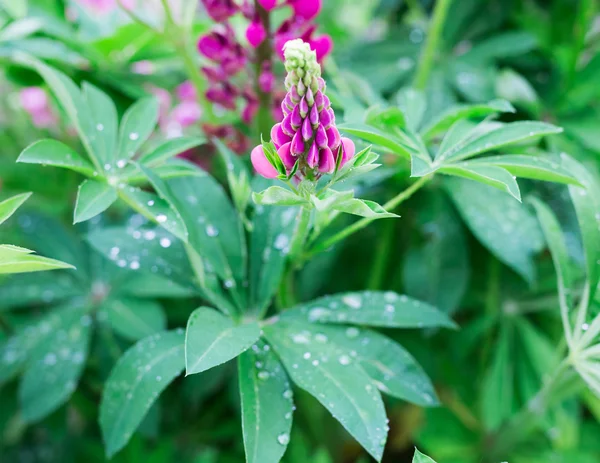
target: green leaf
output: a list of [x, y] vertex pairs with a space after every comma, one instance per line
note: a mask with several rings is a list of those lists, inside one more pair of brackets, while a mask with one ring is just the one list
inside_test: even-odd
[[293, 396], [288, 377], [283, 366], [277, 357], [264, 342], [259, 342], [239, 356], [238, 364], [243, 436], [247, 463], [278, 463], [285, 452], [289, 441], [294, 407]]
[[451, 148], [461, 143], [473, 134], [473, 133], [480, 124], [478, 124], [467, 119], [460, 119], [453, 124], [446, 133], [440, 145], [435, 157], [436, 161], [442, 153], [446, 152]]
[[399, 107], [405, 115], [408, 128], [412, 131], [417, 131], [421, 125], [426, 108], [426, 99], [422, 92], [416, 90], [410, 87], [406, 87], [397, 92], [396, 99]]
[[118, 159], [126, 160], [132, 158], [138, 151], [154, 130], [158, 121], [159, 109], [159, 105], [156, 97], [147, 97], [138, 101], [131, 106], [124, 115], [120, 126], [118, 148]]
[[412, 463], [436, 463], [433, 459], [426, 455], [422, 453], [415, 447], [415, 451], [413, 457]]
[[273, 295], [278, 289], [285, 266], [297, 215], [299, 212], [297, 208], [289, 207], [257, 206], [253, 218], [253, 229], [251, 234], [249, 252], [250, 270], [249, 274], [250, 280], [249, 284], [252, 312], [261, 313], [267, 306]]
[[499, 167], [483, 165], [479, 166], [464, 162], [465, 163], [451, 164], [440, 168], [439, 171], [446, 174], [465, 178], [494, 187], [509, 194], [519, 201], [521, 201], [521, 197], [519, 187], [514, 177], [506, 170]]
[[562, 129], [553, 125], [541, 122], [531, 121], [522, 121], [504, 124], [493, 130], [484, 133], [463, 143], [460, 143], [440, 154], [436, 162], [446, 162], [450, 161], [454, 162], [481, 154], [482, 153], [492, 151], [505, 146], [537, 138], [546, 135], [560, 133]]
[[448, 316], [441, 312], [433, 306], [393, 292], [365, 291], [361, 292], [345, 293], [320, 298], [281, 313], [281, 319], [300, 320], [324, 323], [353, 323], [370, 326], [406, 328], [441, 327], [453, 328], [456, 326]]
[[370, 218], [395, 218], [400, 216], [396, 214], [388, 212], [381, 206], [375, 202], [367, 200], [364, 200], [353, 198], [344, 201], [333, 206], [333, 209], [342, 212], [360, 216]]
[[162, 164], [171, 158], [203, 144], [206, 140], [201, 137], [180, 137], [182, 138], [169, 139], [165, 141], [148, 153], [144, 155], [139, 159], [139, 163], [148, 167], [155, 167]]
[[530, 283], [535, 279], [535, 269], [532, 256], [543, 249], [543, 237], [536, 219], [524, 205], [502, 192], [492, 187], [475, 182], [456, 178], [448, 178], [445, 182], [446, 187], [461, 216], [471, 231], [485, 247], [489, 249], [496, 257], [514, 270]]
[[470, 105], [458, 105], [450, 108], [433, 121], [425, 128], [421, 132], [422, 137], [427, 140], [430, 139], [440, 133], [446, 132], [450, 127], [458, 121], [464, 119], [478, 118], [485, 117], [501, 112], [515, 112], [514, 108], [508, 101], [502, 100], [493, 100], [486, 104]]
[[342, 364], [348, 364], [352, 362], [358, 362], [382, 393], [426, 407], [438, 405], [438, 401], [432, 383], [414, 358], [401, 346], [385, 336], [374, 331], [352, 327], [322, 326], [318, 328], [318, 335], [315, 339], [319, 342], [331, 342], [343, 350], [348, 354], [337, 359]]
[[259, 193], [253, 193], [252, 197], [255, 203], [261, 205], [266, 205], [289, 206], [309, 204], [309, 201], [287, 189], [277, 186], [271, 186]]
[[24, 419], [29, 422], [36, 422], [48, 415], [67, 401], [75, 389], [84, 367], [91, 335], [91, 317], [81, 310], [74, 310], [67, 313], [62, 313], [58, 324], [50, 336], [33, 350], [19, 388], [19, 398]]
[[188, 233], [184, 223], [168, 202], [155, 194], [147, 192], [135, 187], [128, 187], [119, 189], [119, 195], [136, 211], [173, 234], [186, 243]]
[[83, 182], [79, 187], [77, 199], [75, 206], [74, 217], [74, 223], [79, 223], [90, 219], [100, 214], [110, 207], [118, 198], [117, 190], [105, 183], [89, 179]]
[[234, 358], [246, 350], [260, 338], [260, 328], [256, 321], [236, 326], [232, 320], [213, 309], [206, 307], [201, 307], [193, 312], [189, 317], [187, 326], [185, 348], [186, 375], [199, 373], [221, 364]]
[[115, 161], [118, 129], [118, 117], [117, 110], [112, 100], [106, 94], [85, 81], [82, 86], [82, 94], [85, 102], [93, 118], [93, 128], [95, 132], [94, 136], [89, 139], [96, 156], [107, 171], [116, 166], [122, 168], [123, 166]]
[[514, 377], [513, 364], [510, 345], [512, 337], [509, 326], [503, 325], [500, 330], [499, 340], [495, 349], [493, 359], [485, 376], [483, 387], [482, 410], [482, 418], [487, 430], [492, 431], [498, 428], [503, 422], [503, 421], [511, 416], [513, 406], [514, 382]]
[[[165, 180], [182, 177], [196, 176], [201, 177], [207, 174], [183, 159], [176, 158], [167, 161], [163, 164], [152, 168], [151, 170], [155, 177]], [[127, 184], [136, 186], [139, 185], [146, 185], [148, 182], [148, 177], [139, 170], [134, 164], [130, 163], [125, 171], [121, 173], [120, 178]]]
[[379, 392], [363, 369], [355, 362], [346, 363], [334, 360], [347, 354], [331, 343], [321, 343], [317, 341], [307, 324], [280, 320], [274, 324], [264, 326], [265, 336], [280, 358], [294, 383], [315, 397], [377, 461], [381, 460], [387, 436], [387, 420], [383, 403]]
[[376, 145], [389, 149], [393, 153], [404, 157], [410, 159], [412, 153], [415, 149], [415, 147], [404, 145], [397, 137], [365, 124], [349, 123], [338, 125], [338, 129], [343, 132], [351, 134]]
[[154, 301], [129, 298], [120, 296], [117, 298], [111, 298], [103, 304], [102, 309], [106, 314], [111, 325], [114, 331], [129, 340], [136, 341], [158, 332], [163, 331], [166, 327], [166, 316], [160, 304]]
[[84, 296], [84, 291], [70, 275], [64, 272], [50, 272], [46, 273], [24, 274], [10, 278], [3, 279], [0, 288], [0, 311], [12, 309], [26, 308], [35, 305], [55, 304], [69, 298], [80, 296]]
[[27, 147], [20, 155], [16, 162], [47, 165], [65, 168], [78, 172], [89, 177], [93, 176], [95, 172], [94, 166], [84, 159], [76, 152], [68, 146], [56, 140], [47, 139], [38, 141]]
[[0, 4], [4, 10], [14, 18], [21, 18], [26, 16], [28, 11], [28, 0], [0, 0]]
[[184, 341], [183, 330], [176, 330], [153, 335], [140, 341], [125, 352], [113, 369], [105, 385], [100, 406], [100, 424], [107, 454], [109, 458], [126, 445], [130, 438], [162, 391], [168, 386], [173, 379], [180, 375], [184, 368]]
[[32, 255], [33, 251], [9, 245], [0, 245], [0, 274], [10, 274], [43, 271], [70, 268], [74, 268], [73, 266], [56, 260], [34, 255]]
[[0, 225], [15, 213], [14, 212], [33, 194], [31, 193], [24, 193], [12, 197], [0, 202]]
[[501, 167], [517, 177], [561, 183], [579, 185], [579, 181], [573, 174], [558, 163], [544, 157], [525, 155], [498, 155], [472, 160], [468, 162], [469, 167], [478, 166], [492, 166]]

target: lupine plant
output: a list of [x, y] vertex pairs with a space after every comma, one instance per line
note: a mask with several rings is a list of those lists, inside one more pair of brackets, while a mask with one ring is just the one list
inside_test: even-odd
[[385, 1], [380, 3], [300, 0], [58, 0], [0, 1], [0, 90], [11, 97], [0, 103], [1, 142], [0, 203], [1, 241], [18, 245], [0, 245], [0, 449], [1, 461], [176, 461], [200, 463], [342, 463], [351, 462], [476, 463], [592, 462], [600, 458], [600, 294], [600, 172], [593, 126], [597, 104], [597, 5], [587, 0], [576, 5], [554, 0], [550, 12], [530, 2]]

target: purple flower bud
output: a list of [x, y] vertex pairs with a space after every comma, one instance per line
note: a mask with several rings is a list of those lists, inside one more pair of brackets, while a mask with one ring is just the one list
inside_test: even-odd
[[281, 124], [281, 128], [284, 133], [290, 137], [294, 137], [295, 131], [291, 123], [291, 120], [292, 116], [290, 112], [283, 120]]
[[262, 92], [267, 93], [271, 93], [275, 85], [275, 77], [271, 70], [267, 68], [268, 69], [263, 69], [259, 77], [258, 82], [260, 88]]
[[302, 138], [306, 141], [310, 140], [312, 138], [313, 134], [313, 130], [311, 125], [309, 119], [304, 119], [304, 120], [301, 133], [302, 133]]
[[275, 178], [278, 176], [278, 172], [276, 170], [269, 162], [266, 157], [262, 146], [260, 145], [254, 148], [251, 153], [251, 159], [253, 166], [257, 173], [266, 178]]
[[198, 51], [206, 57], [214, 61], [220, 61], [223, 57], [224, 52], [225, 48], [224, 43], [220, 39], [218, 35], [213, 33], [204, 36], [199, 39], [198, 44]]
[[324, 102], [324, 108], [329, 109], [331, 107], [331, 103], [329, 98], [325, 95], [323, 95]]
[[342, 159], [340, 165], [341, 167], [347, 162], [354, 157], [355, 153], [355, 145], [353, 141], [345, 137], [341, 137], [342, 151]]
[[278, 154], [287, 170], [291, 170], [294, 166], [297, 160], [298, 159], [291, 154], [291, 141], [281, 146], [278, 150]]
[[257, 48], [265, 39], [267, 36], [267, 34], [264, 27], [260, 21], [256, 21], [251, 23], [248, 27], [246, 31], [246, 37], [248, 41], [253, 48]]
[[327, 147], [320, 150], [319, 163], [319, 171], [323, 173], [331, 173], [334, 171], [336, 162], [332, 151]]
[[313, 168], [318, 164], [319, 158], [319, 151], [316, 145], [317, 144], [313, 142], [310, 148], [309, 149], [306, 160], [309, 167]]
[[333, 125], [326, 131], [328, 143], [327, 144], [330, 149], [334, 152], [339, 148], [340, 142], [340, 137], [341, 139], [338, 129]]
[[276, 7], [277, 3], [277, 0], [257, 0], [260, 5], [267, 11], [271, 11], [272, 10]]
[[303, 140], [300, 134], [300, 132], [297, 132], [294, 136], [292, 140], [290, 150], [293, 156], [299, 156], [303, 154], [305, 149], [304, 141]]
[[233, 0], [201, 0], [207, 12], [212, 19], [216, 22], [222, 22], [226, 20], [237, 12], [237, 6]]
[[323, 93], [319, 90], [316, 94], [314, 98], [314, 103], [317, 107], [318, 111], [320, 111], [324, 109], [324, 103], [325, 101]]
[[316, 105], [313, 105], [310, 112], [309, 119], [314, 128], [315, 127], [319, 124], [319, 113], [317, 109]]
[[291, 141], [292, 138], [283, 132], [282, 124], [275, 124], [271, 131], [271, 139], [277, 148]]
[[322, 77], [318, 77], [317, 79], [318, 85], [318, 89], [324, 93], [325, 91], [326, 84], [323, 78]]
[[298, 106], [299, 106], [299, 110], [300, 114], [303, 119], [308, 115], [309, 107], [305, 97], [303, 97]]
[[315, 141], [316, 142], [318, 147], [320, 148], [324, 148], [328, 146], [328, 138], [326, 134], [326, 132], [324, 128], [321, 124], [319, 124], [316, 132]]
[[306, 92], [306, 87], [301, 79], [298, 83], [297, 87], [298, 93], [300, 96], [304, 96]]
[[307, 102], [309, 106], [313, 106], [315, 102], [315, 99], [312, 91], [310, 87], [307, 90], [305, 97]]
[[325, 109], [319, 113], [319, 119], [321, 124], [327, 129], [330, 127], [333, 122], [331, 115], [331, 113], [326, 109]]
[[291, 116], [291, 124], [295, 132], [302, 124], [302, 118], [300, 109], [300, 105], [296, 105], [296, 106], [293, 110]]
[[297, 89], [296, 86], [292, 86], [290, 92], [291, 100], [296, 104], [300, 101], [301, 97], [299, 94]]

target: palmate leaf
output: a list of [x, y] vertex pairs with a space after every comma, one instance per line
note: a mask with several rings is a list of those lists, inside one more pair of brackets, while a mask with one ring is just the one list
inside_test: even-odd
[[286, 311], [281, 315], [281, 319], [326, 323], [338, 323], [343, 324], [352, 323], [369, 326], [407, 328], [442, 327], [452, 328], [456, 326], [448, 316], [432, 306], [408, 297], [391, 292], [364, 291], [362, 292], [346, 293], [323, 297]]
[[75, 389], [84, 367], [90, 340], [92, 319], [84, 310], [76, 309], [69, 312], [61, 312], [59, 321], [54, 330], [43, 342], [34, 348], [31, 354], [19, 388], [19, 397], [23, 416], [26, 421], [33, 422], [42, 419], [68, 400]]
[[536, 219], [524, 205], [502, 192], [492, 187], [468, 180], [449, 178], [445, 182], [446, 188], [467, 226], [483, 245], [489, 249], [498, 259], [508, 265], [526, 280], [532, 282], [535, 276], [535, 271], [532, 256], [543, 248], [543, 237]]
[[110, 97], [96, 87], [86, 82], [82, 83], [82, 95], [84, 100], [93, 119], [93, 125], [92, 129], [95, 130], [95, 134], [89, 138], [94, 153], [106, 171], [116, 166], [116, 159], [115, 161], [118, 126], [118, 115], [116, 107]]
[[287, 374], [283, 366], [268, 344], [261, 341], [257, 343], [238, 357], [239, 384], [241, 401], [243, 435], [247, 463], [278, 463], [286, 450], [289, 441], [294, 407], [293, 400], [293, 395]]
[[132, 347], [121, 357], [112, 371], [105, 385], [100, 406], [100, 424], [108, 458], [125, 446], [158, 396], [184, 369], [184, 336], [183, 329], [155, 334], [140, 341]]
[[84, 296], [84, 292], [71, 276], [65, 272], [46, 272], [48, 273], [25, 274], [19, 275], [15, 277], [3, 279], [0, 289], [0, 312], [12, 309], [17, 309], [29, 307], [33, 305], [55, 304], [70, 298], [80, 296]]
[[154, 97], [148, 97], [140, 100], [133, 104], [127, 111], [122, 119], [119, 132], [118, 149], [118, 158], [124, 160], [131, 159], [138, 151], [154, 130], [158, 121], [159, 109], [158, 100]]
[[516, 200], [521, 201], [521, 196], [519, 187], [514, 176], [504, 169], [500, 167], [483, 165], [480, 166], [466, 163], [450, 164], [439, 169], [439, 172], [449, 175], [466, 178], [491, 186], [507, 193], [514, 197]]
[[217, 311], [207, 307], [202, 307], [193, 311], [188, 320], [185, 343], [185, 353], [186, 375], [199, 373], [221, 364], [238, 356], [256, 342], [260, 336], [260, 328], [257, 322], [252, 322], [240, 325], [235, 325], [234, 321]]
[[355, 362], [346, 363], [344, 359], [347, 354], [332, 343], [319, 342], [312, 332], [307, 330], [307, 324], [295, 322], [287, 319], [264, 327], [265, 336], [278, 355], [294, 383], [314, 396], [377, 461], [381, 460], [387, 437], [387, 420], [381, 396], [370, 378], [359, 364]]
[[317, 327], [311, 326], [309, 328], [317, 331], [318, 335], [313, 338], [318, 342], [331, 342], [346, 352], [347, 356], [337, 359], [342, 363], [358, 362], [382, 393], [426, 407], [438, 405], [436, 394], [432, 384], [428, 377], [412, 356], [401, 346], [385, 336], [374, 331], [352, 327], [321, 326]]
[[94, 176], [95, 170], [93, 165], [79, 155], [78, 153], [68, 146], [56, 140], [47, 139], [38, 141], [27, 147], [20, 155], [16, 162], [24, 163], [48, 165], [56, 167], [66, 168], [90, 177]]
[[74, 217], [74, 224], [86, 221], [100, 214], [110, 207], [118, 198], [117, 190], [105, 183], [96, 180], [88, 179], [83, 182], [79, 187], [77, 199], [75, 206]]

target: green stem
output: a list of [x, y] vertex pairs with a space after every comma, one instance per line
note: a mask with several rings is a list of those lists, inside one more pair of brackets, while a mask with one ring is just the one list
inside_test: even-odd
[[450, 5], [453, 0], [437, 0], [427, 35], [427, 37], [414, 79], [414, 88], [421, 90], [425, 89], [438, 49], [444, 25]]
[[394, 237], [395, 225], [394, 221], [386, 221], [382, 224], [383, 230], [381, 238], [378, 240], [369, 280], [367, 285], [367, 289], [376, 290], [382, 289], [391, 252], [390, 245], [393, 238]]
[[271, 93], [262, 91], [259, 82], [263, 67], [265, 63], [272, 65], [272, 54], [273, 50], [271, 32], [270, 13], [263, 8], [258, 1], [255, 3], [258, 16], [267, 34], [265, 39], [258, 47], [256, 51], [256, 81], [255, 86], [259, 102], [259, 108], [257, 116], [258, 135], [267, 137], [273, 124], [271, 113], [272, 97]]
[[[317, 245], [308, 253], [306, 257], [310, 257], [315, 255], [328, 249], [332, 246], [340, 241], [361, 230], [375, 220], [377, 218], [363, 218], [342, 230], [336, 234]], [[409, 198], [432, 178], [432, 175], [422, 177], [414, 183], [383, 205], [383, 207], [386, 211], [390, 211], [394, 209], [400, 204]]]
[[539, 426], [548, 408], [554, 404], [560, 397], [559, 393], [567, 380], [571, 377], [568, 359], [564, 359], [553, 372], [535, 396], [515, 415], [487, 440], [483, 452], [485, 456], [483, 461], [491, 463], [506, 460], [516, 446], [528, 438]]

